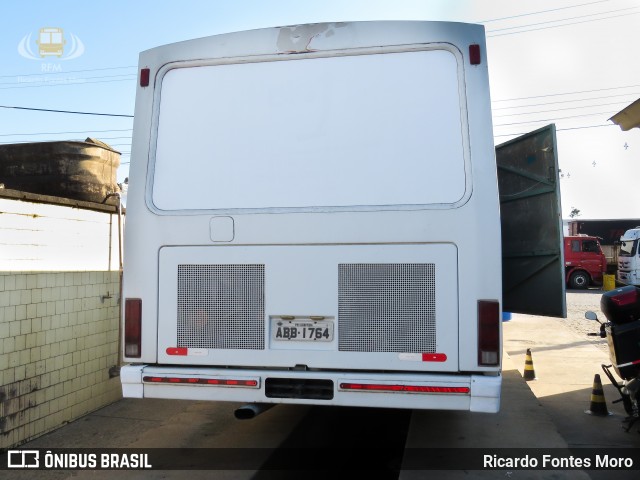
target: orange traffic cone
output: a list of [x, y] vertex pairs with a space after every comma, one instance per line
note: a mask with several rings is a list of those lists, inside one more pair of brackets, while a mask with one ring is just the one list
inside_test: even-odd
[[531, 353], [530, 349], [527, 349], [526, 356], [526, 358], [524, 370], [524, 378], [526, 381], [533, 380], [536, 378], [532, 360]]
[[595, 374], [593, 386], [591, 395], [590, 400], [590, 409], [584, 412], [592, 415], [605, 416], [609, 414], [607, 408], [604, 393], [599, 374]]

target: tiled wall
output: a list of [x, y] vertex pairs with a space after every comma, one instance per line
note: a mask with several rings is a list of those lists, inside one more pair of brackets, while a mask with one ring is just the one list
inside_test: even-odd
[[110, 368], [118, 365], [119, 311], [119, 271], [103, 272], [0, 272], [0, 448], [16, 446], [119, 399], [121, 392], [119, 377], [110, 378]]

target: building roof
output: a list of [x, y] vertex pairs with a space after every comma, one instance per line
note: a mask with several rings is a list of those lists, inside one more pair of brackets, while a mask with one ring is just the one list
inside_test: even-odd
[[[10, 189], [6, 189], [0, 182], [0, 199], [6, 199], [36, 203], [41, 203], [53, 205], [57, 205], [86, 210], [91, 210], [113, 214], [118, 214], [118, 206], [111, 203], [100, 203], [47, 195], [38, 194]], [[123, 204], [122, 209], [122, 213], [127, 212]]]
[[640, 99], [636, 100], [636, 101], [629, 105], [609, 119], [611, 121], [620, 126], [620, 127], [624, 132], [633, 128], [640, 128]]

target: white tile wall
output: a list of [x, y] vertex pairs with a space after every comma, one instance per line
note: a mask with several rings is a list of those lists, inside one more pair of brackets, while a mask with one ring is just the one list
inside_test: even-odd
[[0, 448], [15, 446], [115, 401], [122, 397], [119, 377], [109, 378], [109, 367], [118, 364], [119, 292], [119, 272], [72, 272], [0, 273]]
[[120, 378], [109, 378], [109, 367], [118, 364], [119, 300], [118, 216], [114, 213], [10, 198], [0, 198], [0, 449], [18, 445], [121, 398]]

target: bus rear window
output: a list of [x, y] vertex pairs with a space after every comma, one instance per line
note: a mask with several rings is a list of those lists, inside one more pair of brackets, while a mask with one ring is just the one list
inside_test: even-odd
[[453, 204], [464, 198], [467, 187], [463, 133], [466, 128], [466, 111], [460, 99], [458, 60], [454, 54], [446, 50], [420, 51], [203, 66], [170, 69], [163, 75], [156, 123], [157, 133], [154, 155], [152, 202], [159, 210], [203, 210]]

